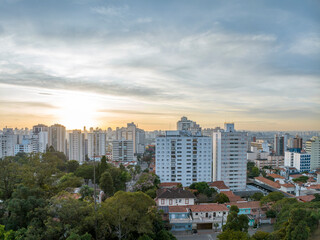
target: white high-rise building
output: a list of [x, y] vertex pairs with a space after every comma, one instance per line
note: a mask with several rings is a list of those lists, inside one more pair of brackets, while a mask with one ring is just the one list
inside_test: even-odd
[[112, 160], [115, 161], [132, 161], [134, 160], [133, 145], [133, 141], [131, 140], [117, 140], [112, 142]]
[[49, 136], [48, 131], [49, 131], [49, 127], [43, 124], [40, 124], [33, 126], [32, 134], [31, 137], [33, 152], [38, 152], [45, 153], [48, 145], [48, 140]]
[[55, 150], [56, 151], [62, 152], [66, 154], [66, 129], [63, 125], [57, 124], [55, 124], [49, 127], [48, 141], [48, 145], [49, 147], [52, 146]]
[[197, 134], [201, 133], [201, 129], [200, 125], [195, 122], [191, 120], [188, 120], [187, 117], [183, 116], [177, 123], [177, 130], [183, 130], [190, 131], [193, 135], [197, 135]]
[[31, 139], [30, 139], [26, 137], [21, 141], [21, 143], [20, 144], [16, 144], [15, 147], [14, 151], [15, 153], [14, 152], [15, 155], [20, 152], [28, 153], [32, 153], [33, 152], [33, 148]]
[[15, 154], [15, 145], [18, 144], [18, 139], [17, 135], [15, 135], [12, 128], [4, 128], [2, 133], [0, 136], [0, 158], [3, 158], [7, 156], [14, 156]]
[[73, 130], [72, 133], [69, 133], [69, 160], [77, 160], [78, 162], [83, 163], [85, 160], [85, 137], [84, 133], [81, 132], [81, 130]]
[[311, 156], [311, 170], [316, 170], [314, 169], [320, 168], [320, 138], [315, 136], [310, 139], [311, 140], [306, 141], [306, 152], [310, 154]]
[[160, 178], [161, 182], [179, 182], [184, 186], [188, 186], [195, 182], [210, 182], [212, 179], [212, 141], [210, 137], [197, 135], [197, 136], [192, 135], [190, 131], [166, 131], [165, 135], [161, 135], [156, 138], [156, 173]]
[[234, 128], [234, 123], [225, 123], [225, 127], [224, 132], [213, 132], [213, 181], [217, 181], [222, 180], [233, 191], [237, 191], [246, 190], [247, 161], [247, 132], [237, 132]]
[[89, 133], [88, 134], [88, 158], [92, 160], [99, 158], [106, 154], [106, 133], [100, 130], [95, 130]]

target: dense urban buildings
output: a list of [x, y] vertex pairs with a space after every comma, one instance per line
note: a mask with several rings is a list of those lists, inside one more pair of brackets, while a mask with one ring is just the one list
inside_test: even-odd
[[213, 140], [213, 181], [221, 180], [233, 191], [238, 191], [247, 189], [246, 188], [247, 156], [247, 132], [239, 132], [234, 129], [234, 123], [225, 123], [225, 128], [223, 132], [214, 132], [212, 142]]
[[311, 140], [306, 141], [306, 152], [310, 154], [311, 156], [311, 167], [310, 165], [311, 170], [313, 170], [319, 168], [320, 168], [320, 138], [315, 136], [310, 139]]

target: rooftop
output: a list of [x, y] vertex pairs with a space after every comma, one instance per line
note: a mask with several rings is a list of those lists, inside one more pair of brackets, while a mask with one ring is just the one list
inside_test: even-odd
[[193, 212], [206, 212], [223, 211], [228, 211], [228, 208], [223, 204], [211, 203], [213, 204], [199, 205], [189, 205], [188, 208]]
[[229, 189], [229, 187], [225, 185], [224, 181], [217, 181], [209, 183], [210, 188], [211, 187], [215, 187], [219, 189]]
[[157, 198], [167, 198], [165, 199], [172, 198], [195, 198], [194, 194], [187, 190], [185, 190], [181, 188], [167, 188], [163, 189], [159, 189], [157, 192]]
[[259, 177], [255, 177], [255, 180], [260, 181], [267, 185], [272, 187], [275, 188], [279, 189], [280, 188], [280, 184], [278, 182], [274, 182], [268, 179], [261, 176]]
[[284, 179], [286, 178], [278, 174], [271, 173], [271, 174], [266, 175], [269, 176], [273, 178], [277, 178]]

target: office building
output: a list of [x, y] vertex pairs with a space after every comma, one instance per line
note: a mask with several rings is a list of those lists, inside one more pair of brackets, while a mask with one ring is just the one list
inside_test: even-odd
[[133, 141], [131, 140], [117, 140], [112, 142], [112, 160], [115, 161], [132, 161], [134, 160], [133, 145]]
[[287, 151], [287, 144], [288, 138], [288, 134], [281, 136], [277, 134], [274, 137], [274, 152], [275, 154], [280, 156], [284, 156], [285, 151]]
[[233, 191], [240, 191], [246, 189], [247, 158], [247, 132], [237, 132], [234, 128], [234, 123], [225, 123], [225, 127], [224, 132], [214, 132], [212, 142], [213, 140], [213, 181], [222, 181]]
[[69, 134], [69, 160], [76, 160], [81, 163], [83, 163], [85, 160], [85, 137], [84, 133], [81, 132], [81, 130], [74, 130], [70, 133]]
[[320, 168], [320, 138], [315, 136], [310, 139], [311, 140], [306, 141], [306, 152], [310, 154], [311, 156], [311, 170], [314, 170]]
[[156, 173], [160, 178], [161, 182], [179, 182], [184, 186], [188, 186], [195, 182], [211, 182], [212, 178], [212, 141], [210, 137], [198, 135], [192, 135], [190, 131], [166, 131], [165, 135], [161, 135], [156, 138]]
[[302, 172], [306, 171], [310, 171], [310, 165], [311, 155], [308, 153], [303, 153], [291, 151], [287, 151], [285, 152], [285, 156], [284, 165], [287, 167], [295, 167], [298, 171]]

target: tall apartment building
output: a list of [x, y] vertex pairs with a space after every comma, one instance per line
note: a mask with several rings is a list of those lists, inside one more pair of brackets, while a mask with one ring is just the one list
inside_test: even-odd
[[156, 173], [160, 178], [161, 182], [179, 182], [184, 186], [188, 186], [195, 182], [210, 182], [212, 179], [212, 140], [210, 137], [198, 135], [197, 136], [193, 135], [188, 131], [166, 131], [165, 135], [161, 135], [156, 138]]
[[112, 142], [112, 160], [115, 161], [133, 161], [134, 159], [133, 145], [133, 141], [131, 140], [117, 140]]
[[48, 142], [48, 147], [52, 146], [56, 151], [62, 152], [66, 154], [67, 156], [66, 149], [66, 129], [63, 125], [57, 124], [55, 124], [49, 127]]
[[201, 134], [201, 129], [200, 125], [195, 122], [191, 120], [188, 120], [187, 117], [183, 116], [177, 123], [177, 130], [182, 130], [189, 131], [194, 135], [198, 134], [200, 132]]
[[213, 181], [217, 181], [222, 180], [233, 191], [238, 191], [246, 189], [247, 160], [247, 132], [239, 132], [235, 131], [233, 123], [225, 123], [225, 128], [224, 132], [213, 132]]
[[72, 133], [69, 133], [69, 159], [72, 160], [76, 160], [81, 163], [83, 163], [85, 160], [85, 137], [84, 133], [81, 132], [81, 130], [73, 130]]
[[284, 156], [285, 152], [286, 150], [287, 152], [287, 144], [288, 138], [288, 134], [282, 135], [284, 136], [280, 136], [277, 134], [275, 134], [274, 139], [274, 150], [275, 154], [280, 156]]
[[14, 156], [15, 154], [15, 145], [18, 144], [18, 139], [17, 135], [15, 135], [12, 128], [4, 128], [2, 133], [0, 136], [0, 158], [3, 158], [7, 156]]
[[303, 141], [302, 138], [297, 135], [294, 139], [293, 137], [293, 146], [291, 146], [295, 149], [302, 149], [303, 145]]
[[116, 140], [129, 140], [133, 141], [133, 145], [134, 153], [136, 154], [140, 154], [144, 153], [145, 149], [145, 131], [141, 129], [140, 129], [132, 122], [133, 123], [128, 123], [126, 128], [117, 128], [116, 133]]
[[290, 151], [286, 151], [285, 154], [285, 158], [284, 162], [285, 166], [290, 167], [295, 167], [298, 171], [302, 172], [306, 171], [310, 171], [310, 165], [311, 155], [308, 153], [303, 153]]
[[311, 156], [311, 170], [316, 170], [314, 169], [320, 168], [320, 138], [315, 136], [310, 139], [311, 140], [306, 141], [306, 152], [310, 154]]
[[46, 152], [47, 146], [48, 146], [49, 130], [48, 126], [47, 126], [43, 124], [39, 124], [34, 126], [33, 127], [31, 136], [32, 146], [32, 151], [35, 152], [39, 152], [43, 153]]
[[99, 158], [106, 154], [106, 133], [100, 130], [95, 130], [88, 133], [88, 158], [92, 160]]
[[31, 139], [29, 139], [26, 135], [25, 137], [21, 142], [21, 143], [15, 145], [14, 151], [14, 155], [15, 155], [20, 152], [28, 153], [32, 153], [33, 152], [33, 148]]

